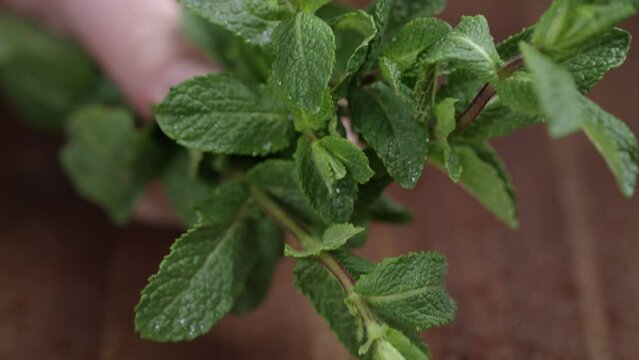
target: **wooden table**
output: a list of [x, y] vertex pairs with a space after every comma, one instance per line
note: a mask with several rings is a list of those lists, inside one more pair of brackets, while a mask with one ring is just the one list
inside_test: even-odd
[[[415, 214], [415, 225], [401, 228], [377, 226], [364, 254], [374, 259], [415, 250], [436, 250], [446, 255], [450, 263], [448, 286], [459, 307], [455, 323], [425, 334], [437, 360], [486, 359], [601, 360], [636, 359], [639, 353], [639, 200], [624, 201], [600, 157], [581, 134], [561, 141], [550, 141], [542, 128], [533, 128], [496, 142], [514, 177], [520, 195], [521, 227], [517, 232], [508, 231], [437, 170], [429, 167], [418, 189], [412, 192], [393, 189], [393, 196], [407, 203]], [[16, 121], [7, 108], [2, 106], [0, 144], [0, 359], [348, 359], [326, 326], [291, 285], [292, 262], [284, 261], [278, 270], [276, 283], [264, 308], [246, 317], [225, 319], [207, 335], [189, 344], [157, 344], [139, 340], [132, 330], [133, 309], [141, 289], [179, 232], [135, 225], [122, 229], [113, 228], [97, 209], [77, 198], [61, 173], [57, 161], [58, 138], [37, 132]], [[637, 103], [639, 96], [639, 48], [635, 47], [625, 68], [613, 72], [592, 94], [609, 111], [627, 120], [635, 131], [639, 131]], [[453, 4], [444, 17], [454, 22], [460, 14], [486, 13], [498, 40], [535, 20], [545, 2], [495, 0]], [[625, 26], [639, 35], [639, 20]]]

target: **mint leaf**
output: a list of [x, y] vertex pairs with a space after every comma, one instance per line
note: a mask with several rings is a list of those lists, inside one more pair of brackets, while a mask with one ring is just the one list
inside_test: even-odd
[[108, 214], [114, 223], [123, 224], [128, 220], [136, 201], [153, 177], [159, 173], [164, 157], [162, 149], [152, 140], [150, 131], [135, 131], [132, 115], [127, 111], [117, 108], [104, 107], [95, 105], [83, 108], [72, 115], [68, 128], [69, 142], [60, 153], [61, 164], [77, 191], [84, 197], [102, 207]]
[[[331, 164], [336, 165], [335, 159], [324, 151], [320, 150], [316, 145], [312, 147], [308, 140], [303, 137], [298, 140], [298, 145], [295, 155], [296, 171], [299, 183], [307, 200], [318, 216], [328, 223], [336, 223], [345, 222], [349, 220], [354, 207], [354, 202], [357, 196], [357, 185], [352, 179], [338, 176], [341, 174], [333, 174], [336, 169], [330, 168]], [[337, 164], [337, 171], [341, 170]]]
[[314, 243], [307, 246], [302, 250], [297, 250], [287, 244], [285, 246], [285, 255], [291, 257], [299, 259], [321, 255], [320, 254], [325, 251], [331, 251], [336, 250], [342, 247], [352, 238], [364, 231], [363, 228], [353, 226], [352, 224], [332, 224], [324, 232], [321, 238], [321, 242]]
[[[294, 270], [294, 284], [309, 300], [316, 310], [327, 322], [339, 339], [354, 357], [361, 359], [370, 359], [370, 356], [358, 356], [360, 342], [357, 335], [361, 328], [357, 320], [350, 312], [345, 303], [346, 295], [331, 273], [320, 264], [311, 260], [301, 260]], [[353, 278], [357, 278], [361, 275], [361, 271], [369, 270], [366, 263], [349, 253], [340, 251], [335, 254]]]
[[554, 137], [561, 137], [569, 134], [579, 129], [583, 118], [583, 114], [581, 110], [580, 94], [572, 77], [565, 69], [553, 62], [530, 45], [522, 43], [521, 48], [522, 54], [524, 55], [526, 66], [533, 75], [535, 90], [541, 108], [548, 119], [550, 134]]
[[[510, 179], [502, 162], [494, 150], [485, 144], [464, 145], [456, 144], [455, 149], [460, 163], [464, 170], [459, 179], [459, 184], [471, 194], [485, 207], [497, 217], [513, 229], [518, 226], [516, 199]], [[432, 161], [437, 165], [443, 167], [444, 163], [441, 149], [433, 149]]]
[[455, 114], [455, 105], [456, 99], [452, 98], [446, 98], [435, 107], [435, 116], [437, 120], [437, 124], [434, 131], [437, 139], [443, 143], [444, 149], [444, 162], [450, 178], [456, 183], [459, 179], [463, 170], [456, 153], [448, 140], [449, 135], [455, 131], [457, 124]]
[[270, 43], [273, 31], [279, 22], [273, 21], [259, 4], [252, 0], [178, 0], [184, 7], [205, 18], [211, 22], [222, 26], [251, 43], [264, 46]]
[[230, 194], [236, 195], [238, 191], [227, 192], [225, 187], [237, 187], [242, 185], [235, 183], [231, 183], [218, 189], [214, 195], [215, 201], [225, 211], [213, 222], [200, 223], [176, 241], [171, 248], [171, 252], [162, 262], [158, 273], [149, 279], [149, 283], [142, 292], [142, 296], [136, 308], [135, 326], [137, 331], [143, 338], [158, 341], [169, 341], [190, 340], [206, 332], [230, 310], [241, 291], [249, 273], [256, 260], [256, 253], [251, 245], [251, 237], [247, 223], [245, 206], [248, 199], [248, 192], [244, 191], [243, 202], [230, 198]]
[[499, 82], [496, 87], [500, 102], [505, 104], [518, 113], [533, 116], [538, 116], [542, 115], [541, 107], [537, 98], [537, 94], [534, 83], [534, 79], [532, 75], [526, 72], [518, 71], [513, 74], [509, 77]]
[[388, 258], [380, 263], [369, 273], [361, 276], [354, 287], [354, 292], [365, 300], [375, 313], [420, 331], [431, 327], [445, 324], [453, 320], [455, 309], [455, 304], [445, 292], [443, 283], [446, 275], [446, 261], [444, 257], [435, 253], [414, 253], [396, 258]]
[[389, 32], [391, 32], [407, 23], [414, 18], [423, 17], [428, 17], [439, 14], [444, 10], [445, 4], [445, 0], [396, 0], [392, 2], [391, 12], [392, 16], [389, 21]]
[[561, 65], [572, 74], [575, 81], [580, 91], [583, 93], [587, 92], [599, 82], [607, 72], [622, 65], [625, 61], [628, 53], [631, 41], [631, 35], [626, 31], [619, 29], [613, 29], [583, 44], [576, 55], [571, 56], [561, 61]]
[[396, 64], [401, 72], [405, 71], [416, 64], [420, 55], [447, 36], [452, 30], [449, 24], [443, 21], [432, 18], [418, 18], [405, 25], [383, 49], [382, 55]]
[[593, 102], [583, 97], [586, 117], [583, 123], [583, 129], [587, 136], [594, 144], [605, 160], [614, 175], [623, 194], [628, 198], [632, 197], [635, 191], [638, 169], [637, 165], [638, 151], [637, 139], [632, 132], [623, 122], [612, 115], [606, 112]]
[[377, 32], [374, 18], [364, 11], [359, 10], [347, 13], [331, 21], [332, 26], [336, 39], [336, 62], [332, 78], [334, 83], [333, 88], [338, 89], [344, 85], [349, 85], [355, 74], [357, 74], [365, 63], [368, 53], [368, 49]]
[[413, 97], [414, 105], [413, 110], [416, 115], [418, 120], [426, 122], [430, 118], [430, 114], [435, 104], [437, 89], [438, 86], [439, 66], [430, 64], [423, 62], [419, 67], [417, 80], [413, 90]]
[[17, 108], [21, 115], [33, 125], [46, 129], [59, 130], [65, 123], [75, 108], [93, 100], [104, 81], [96, 65], [79, 47], [65, 39], [59, 38], [19, 18], [0, 12], [0, 87], [4, 98]]
[[551, 6], [541, 18], [535, 29], [531, 42], [538, 48], [554, 54], [565, 52], [609, 30], [623, 20], [635, 14], [637, 10], [632, 5], [622, 2], [600, 3], [592, 4], [582, 0], [555, 0]]
[[440, 62], [451, 62], [457, 67], [463, 67], [464, 69], [473, 73], [481, 80], [488, 81], [495, 81], [498, 77], [497, 73], [502, 64], [502, 61], [495, 47], [486, 19], [482, 15], [471, 17], [463, 17], [455, 29], [441, 42], [430, 51], [427, 56], [428, 61], [433, 63]]
[[376, 341], [374, 345], [374, 353], [375, 359], [384, 360], [404, 360], [408, 359], [415, 360], [430, 360], [431, 358], [426, 348], [422, 346], [418, 345], [400, 331], [389, 327], [385, 332], [384, 337]]
[[324, 92], [332, 75], [335, 62], [335, 38], [331, 29], [324, 21], [312, 14], [299, 13], [294, 17], [282, 22], [276, 29], [273, 35], [275, 56], [271, 72], [270, 82], [276, 91], [293, 106], [311, 113], [319, 113], [324, 97]]
[[323, 99], [319, 109], [317, 112], [309, 112], [303, 109], [296, 107], [291, 107], [294, 119], [295, 131], [302, 132], [309, 130], [321, 131], [325, 129], [330, 122], [336, 118], [336, 107], [330, 89], [326, 88], [324, 91]]
[[348, 140], [347, 139], [334, 136], [326, 136], [315, 143], [324, 148], [333, 158], [338, 160], [344, 167], [348, 171], [348, 175], [356, 182], [360, 184], [366, 183], [374, 174], [373, 170], [369, 166], [369, 162], [367, 157], [364, 152]]
[[309, 13], [313, 13], [328, 3], [332, 1], [330, 0], [300, 0], [300, 9], [305, 12]]
[[317, 217], [309, 206], [307, 201], [297, 180], [295, 165], [294, 161], [280, 160], [267, 160], [257, 165], [248, 172], [248, 177], [251, 183], [265, 191], [291, 212], [296, 214], [297, 217], [312, 223], [317, 221]]
[[276, 267], [283, 253], [284, 235], [276, 223], [261, 215], [257, 215], [256, 219], [252, 219], [251, 226], [253, 226], [254, 239], [257, 243], [257, 261], [249, 273], [242, 292], [236, 300], [232, 310], [233, 314], [245, 314], [258, 308], [266, 298], [268, 294]]
[[411, 188], [415, 186], [423, 171], [428, 149], [427, 129], [425, 124], [416, 120], [413, 115], [412, 104], [408, 101], [395, 95], [391, 89], [383, 83], [377, 82], [367, 88], [359, 89], [352, 94], [349, 101], [352, 114], [352, 121], [357, 131], [361, 133], [364, 139], [376, 152], [383, 162], [389, 173], [402, 187]]
[[182, 223], [190, 227], [195, 224], [198, 218], [196, 213], [195, 206], [199, 202], [210, 195], [213, 189], [213, 184], [212, 184], [191, 171], [191, 162], [188, 152], [184, 150], [180, 150], [175, 153], [167, 164], [162, 175], [162, 183], [164, 191], [170, 203], [173, 210], [175, 211]]
[[161, 128], [169, 137], [185, 147], [224, 154], [253, 155], [264, 155], [281, 150], [289, 146], [292, 129], [292, 125], [285, 107], [269, 95], [264, 87], [248, 85], [228, 74], [221, 73], [189, 80], [172, 89], [167, 97], [156, 109], [156, 117]]
[[543, 117], [526, 115], [512, 111], [510, 107], [500, 101], [488, 106], [469, 127], [462, 132], [459, 137], [465, 140], [480, 141], [490, 138], [507, 136], [511, 134], [516, 130], [545, 122]]
[[389, 59], [385, 57], [379, 57], [379, 67], [382, 77], [391, 87], [394, 91], [395, 95], [409, 99], [411, 98], [412, 92], [410, 88], [403, 84], [401, 77], [402, 77], [400, 70], [396, 63]]
[[210, 56], [216, 64], [220, 64], [222, 68], [240, 78], [256, 82], [263, 83], [267, 81], [273, 56], [263, 47], [248, 42], [243, 38], [221, 26], [210, 22], [201, 16], [184, 8], [181, 18], [181, 25], [182, 31], [188, 39]]

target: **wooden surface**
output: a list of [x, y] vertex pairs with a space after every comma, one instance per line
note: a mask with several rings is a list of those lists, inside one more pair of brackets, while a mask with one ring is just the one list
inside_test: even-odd
[[[378, 226], [363, 254], [375, 259], [416, 250], [436, 250], [446, 255], [450, 262], [448, 286], [459, 307], [455, 323], [426, 333], [436, 359], [633, 360], [639, 355], [639, 200], [624, 201], [600, 157], [581, 134], [561, 141], [550, 141], [542, 128], [534, 128], [497, 142], [520, 194], [521, 229], [512, 233], [439, 172], [429, 167], [419, 187], [411, 192], [394, 189], [393, 194], [415, 211], [415, 225], [401, 228]], [[59, 139], [33, 131], [16, 120], [5, 106], [1, 108], [0, 144], [0, 359], [137, 359], [345, 359], [349, 358], [307, 303], [290, 285], [292, 262], [286, 261], [279, 267], [276, 283], [264, 308], [246, 317], [225, 319], [207, 335], [189, 344], [157, 344], [139, 340], [132, 330], [133, 308], [149, 274], [153, 273], [178, 231], [161, 230], [135, 225], [122, 230], [111, 227], [99, 211], [76, 197], [61, 173], [56, 160]], [[456, 3], [444, 16], [453, 22], [461, 14], [486, 13], [498, 40], [534, 21], [546, 2], [502, 0]], [[639, 98], [639, 48], [635, 47], [625, 68], [615, 71], [592, 94], [605, 108], [628, 121], [639, 132], [636, 103]], [[632, 21], [626, 27], [639, 36], [639, 21]]]

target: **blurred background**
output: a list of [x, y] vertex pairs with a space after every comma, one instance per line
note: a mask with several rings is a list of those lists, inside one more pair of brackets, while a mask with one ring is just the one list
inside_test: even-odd
[[[639, 351], [639, 199], [624, 200], [600, 156], [581, 134], [552, 142], [541, 127], [520, 131], [510, 138], [495, 142], [510, 170], [519, 195], [521, 229], [512, 233], [440, 172], [430, 166], [418, 188], [411, 192], [393, 189], [391, 194], [414, 212], [414, 224], [403, 227], [377, 226], [362, 254], [375, 260], [413, 250], [436, 250], [449, 258], [448, 289], [459, 305], [456, 320], [451, 325], [425, 333], [435, 359], [450, 360], [512, 359], [577, 360], [636, 359]], [[57, 158], [62, 139], [28, 128], [0, 99], [0, 174], [0, 359], [346, 359], [350, 357], [291, 283], [292, 260], [281, 263], [274, 286], [265, 306], [244, 318], [227, 317], [208, 334], [191, 343], [157, 344], [140, 340], [133, 330], [133, 310], [141, 290], [179, 232], [134, 224], [123, 228], [114, 228], [100, 211], [78, 198], [61, 172]], [[497, 42], [537, 20], [549, 1], [452, 1], [442, 17], [455, 24], [461, 15], [486, 14]], [[639, 90], [639, 47], [634, 46], [625, 66], [612, 72], [590, 95], [599, 103], [639, 132], [638, 110]], [[639, 36], [639, 18], [622, 27]]]

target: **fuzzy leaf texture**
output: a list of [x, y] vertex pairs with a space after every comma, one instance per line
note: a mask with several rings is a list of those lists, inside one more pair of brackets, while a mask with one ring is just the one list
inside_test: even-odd
[[442, 62], [451, 62], [457, 67], [462, 67], [466, 70], [475, 74], [480, 80], [491, 81], [497, 80], [497, 73], [502, 63], [502, 61], [497, 51], [486, 20], [482, 15], [472, 17], [463, 17], [455, 29], [448, 35], [446, 39], [439, 44], [428, 54], [427, 58], [431, 63]]
[[381, 159], [389, 173], [402, 187], [413, 188], [422, 174], [428, 150], [427, 129], [425, 124], [415, 120], [412, 110], [412, 103], [398, 96], [386, 85], [378, 82], [367, 88], [359, 89], [352, 94], [350, 100], [353, 125], [361, 134], [366, 142], [374, 149]]
[[375, 313], [419, 331], [435, 326], [446, 324], [454, 318], [455, 304], [446, 293], [444, 289], [444, 281], [446, 274], [446, 261], [441, 255], [434, 253], [413, 253], [402, 257], [386, 259], [380, 263], [369, 273], [360, 277], [353, 290], [357, 295], [362, 297]]
[[418, 18], [405, 25], [384, 48], [382, 55], [397, 64], [400, 71], [405, 71], [415, 64], [422, 53], [427, 50], [447, 36], [452, 30], [450, 26], [444, 21], [432, 18]]
[[328, 223], [335, 223], [348, 222], [353, 211], [358, 190], [357, 185], [350, 177], [346, 177], [346, 171], [344, 165], [327, 152], [323, 147], [312, 144], [306, 139], [302, 137], [298, 142], [295, 158], [297, 179], [308, 202], [318, 216]]
[[132, 115], [126, 110], [95, 105], [83, 108], [73, 115], [69, 124], [69, 142], [60, 153], [61, 164], [76, 189], [82, 196], [95, 203], [105, 210], [114, 223], [123, 224], [129, 219], [135, 202], [142, 193], [152, 178], [160, 172], [164, 156], [162, 149], [154, 142], [149, 131], [139, 131], [135, 129]]
[[373, 17], [364, 11], [360, 10], [347, 13], [330, 22], [336, 38], [336, 62], [332, 78], [334, 83], [333, 87], [338, 89], [341, 85], [348, 85], [354, 76], [360, 71], [366, 60], [369, 46], [374, 39], [377, 33], [377, 29]]
[[161, 262], [159, 272], [149, 279], [149, 283], [142, 292], [142, 296], [136, 308], [135, 329], [143, 338], [158, 341], [172, 341], [191, 340], [206, 332], [225, 315], [230, 311], [241, 292], [250, 270], [255, 263], [257, 255], [252, 245], [252, 239], [246, 216], [245, 206], [248, 199], [248, 192], [238, 183], [230, 183], [217, 189], [213, 197], [214, 201], [224, 213], [213, 217], [215, 219], [200, 223], [186, 233], [172, 245], [170, 254]]
[[388, 26], [389, 27], [388, 31], [392, 33], [397, 29], [403, 26], [414, 18], [424, 18], [439, 14], [443, 11], [446, 4], [445, 0], [396, 0], [392, 2], [390, 14], [392, 14]]
[[203, 77], [197, 77], [187, 81], [172, 89], [166, 98], [156, 109], [156, 116], [158, 123], [167, 136], [185, 147], [223, 154], [254, 155], [265, 155], [288, 147], [292, 134], [293, 127], [285, 107], [282, 103], [271, 97], [264, 87], [246, 84], [229, 74], [220, 73]]
[[292, 106], [310, 113], [316, 113], [320, 111], [325, 91], [331, 78], [335, 64], [335, 37], [330, 27], [324, 21], [312, 14], [299, 13], [292, 18], [282, 22], [273, 33], [275, 55], [272, 67], [270, 81], [272, 87]]
[[259, 1], [251, 0], [178, 0], [184, 7], [205, 18], [209, 21], [225, 28], [249, 42], [257, 45], [264, 46], [270, 43], [273, 32], [278, 22], [271, 18], [277, 12], [269, 14], [268, 6], [269, 2], [260, 3]]

